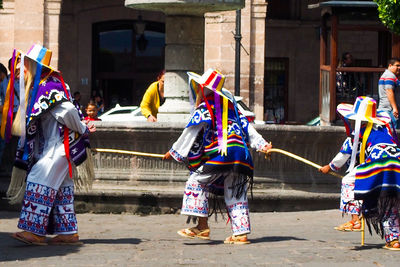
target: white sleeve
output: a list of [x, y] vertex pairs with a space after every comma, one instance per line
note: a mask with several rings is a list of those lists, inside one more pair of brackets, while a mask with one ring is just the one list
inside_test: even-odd
[[330, 168], [334, 171], [338, 171], [347, 161], [350, 157], [351, 156], [350, 154], [346, 154], [339, 152], [329, 164]]
[[261, 136], [251, 124], [248, 125], [248, 130], [250, 146], [255, 149], [260, 150], [266, 145], [267, 145], [267, 141]]
[[75, 107], [71, 102], [67, 101], [66, 100], [49, 111], [56, 120], [70, 129], [81, 134], [85, 132], [87, 128], [86, 124], [81, 121], [78, 112]]
[[207, 127], [207, 123], [201, 123], [201, 124], [189, 127], [184, 129], [182, 133], [176, 142], [173, 144], [171, 150], [170, 148], [170, 153], [173, 158], [178, 161], [183, 161], [188, 155], [193, 144], [197, 137], [199, 132], [206, 127]]

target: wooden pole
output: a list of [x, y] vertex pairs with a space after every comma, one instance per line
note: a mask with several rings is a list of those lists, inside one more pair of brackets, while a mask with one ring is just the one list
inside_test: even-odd
[[365, 219], [363, 216], [361, 219], [361, 225], [362, 223], [361, 228], [361, 246], [364, 246], [365, 242]]
[[396, 57], [399, 58], [400, 56], [400, 36], [395, 34], [392, 34], [392, 57]]
[[[280, 153], [290, 157], [307, 164], [315, 168], [320, 169], [322, 166], [308, 160], [292, 153], [284, 150], [275, 148], [272, 148], [267, 151], [268, 152], [260, 151], [259, 152], [265, 153], [267, 158], [267, 156], [268, 154], [276, 152], [276, 153]], [[339, 174], [335, 172], [331, 171], [328, 173], [339, 178], [343, 178], [344, 177]]]
[[153, 157], [158, 158], [162, 158], [165, 156], [162, 154], [148, 153], [132, 151], [121, 150], [113, 149], [109, 149], [93, 148], [92, 151], [97, 152], [113, 153], [120, 154], [135, 155], [140, 156]]
[[337, 33], [338, 18], [336, 14], [333, 14], [331, 18], [331, 39], [330, 41], [331, 45], [330, 50], [331, 48], [330, 55], [330, 64], [331, 68], [329, 84], [330, 90], [330, 115], [329, 122], [333, 122], [335, 120], [336, 116], [336, 79], [337, 57], [337, 43], [338, 31]]

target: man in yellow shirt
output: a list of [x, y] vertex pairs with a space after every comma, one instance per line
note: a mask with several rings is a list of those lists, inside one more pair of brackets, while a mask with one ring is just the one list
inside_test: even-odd
[[140, 106], [142, 114], [146, 117], [148, 122], [156, 122], [157, 118], [158, 108], [163, 104], [165, 100], [164, 95], [164, 81], [165, 69], [157, 76], [157, 81], [152, 83], [148, 88], [145, 93], [141, 102]]

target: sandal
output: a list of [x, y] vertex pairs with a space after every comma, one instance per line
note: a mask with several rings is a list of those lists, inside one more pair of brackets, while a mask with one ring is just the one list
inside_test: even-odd
[[387, 242], [383, 248], [390, 250], [400, 250], [400, 244], [398, 239], [396, 239], [388, 243]]
[[351, 220], [352, 221], [347, 222], [336, 227], [334, 227], [335, 230], [342, 231], [353, 231], [358, 232], [356, 231], [361, 231], [361, 222], [360, 220], [356, 221], [355, 222]]
[[235, 236], [233, 235], [229, 237], [226, 238], [224, 242], [226, 244], [250, 244], [250, 241], [248, 241], [247, 236], [247, 234], [243, 234], [245, 235], [239, 235]]
[[54, 237], [48, 241], [48, 244], [53, 245], [83, 245], [83, 242], [79, 241], [79, 235], [75, 233], [75, 234], [62, 235], [58, 235]]
[[41, 236], [25, 231], [21, 231], [23, 232], [18, 232], [14, 233], [11, 235], [13, 238], [23, 242], [27, 244], [34, 245], [40, 245], [42, 246], [47, 245], [46, 238], [45, 236]]
[[210, 229], [200, 230], [196, 227], [194, 227], [192, 228], [183, 229], [176, 232], [181, 236], [189, 238], [193, 238], [197, 237], [198, 238], [208, 240], [210, 239], [209, 235], [210, 235]]

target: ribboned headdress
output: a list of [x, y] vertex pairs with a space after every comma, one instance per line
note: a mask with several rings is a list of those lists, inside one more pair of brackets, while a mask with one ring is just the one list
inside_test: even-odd
[[[20, 136], [20, 143], [24, 148], [23, 160], [27, 160], [28, 156], [27, 151], [28, 151], [26, 139], [26, 128], [32, 120], [32, 111], [40, 107], [39, 103], [35, 103], [38, 96], [39, 86], [42, 82], [46, 81], [51, 74], [55, 75], [61, 82], [63, 89], [63, 94], [57, 94], [56, 98], [60, 99], [65, 96], [66, 99], [71, 100], [71, 96], [67, 90], [61, 74], [59, 71], [50, 66], [52, 51], [38, 44], [34, 44], [26, 54], [19, 50], [14, 49], [11, 61], [11, 73], [7, 89], [3, 112], [2, 121], [0, 133], [7, 143], [11, 138], [11, 134]], [[19, 79], [20, 102], [16, 117], [14, 118], [13, 110], [14, 104], [14, 84], [17, 69], [20, 72]], [[68, 128], [64, 127], [65, 129], [64, 143], [67, 157], [70, 167], [70, 176], [71, 174], [71, 167], [69, 155]]]
[[[21, 136], [23, 142], [24, 141], [26, 124], [30, 122], [30, 116], [38, 90], [39, 84], [42, 82], [53, 72], [60, 72], [50, 66], [52, 51], [38, 44], [34, 44], [26, 54], [19, 50], [14, 49], [11, 61], [10, 78], [7, 88], [0, 131], [1, 137], [5, 139], [7, 143], [11, 138], [11, 134]], [[13, 110], [14, 106], [14, 87], [16, 72], [19, 69], [19, 91], [20, 99], [19, 107], [16, 118], [14, 118]], [[30, 75], [33, 80], [33, 85], [31, 88], [30, 84], [24, 85]], [[44, 69], [47, 69], [47, 76], [42, 78], [42, 73]], [[26, 60], [33, 64], [27, 64], [28, 67], [25, 66]], [[69, 94], [65, 91], [66, 97], [70, 98]], [[59, 75], [64, 87], [65, 88], [61, 75]]]
[[376, 105], [376, 101], [369, 97], [361, 96], [356, 98], [354, 105], [348, 104], [339, 104], [337, 107], [337, 112], [343, 117], [341, 118], [345, 121], [346, 131], [349, 136], [351, 132], [351, 128], [348, 120], [355, 120], [354, 138], [350, 163], [349, 167], [347, 171], [351, 171], [355, 165], [356, 155], [360, 138], [361, 122], [367, 122], [367, 126], [365, 131], [362, 137], [362, 144], [360, 152], [360, 164], [365, 161], [365, 153], [366, 143], [373, 126], [373, 124], [381, 125], [385, 125], [392, 136], [393, 136], [390, 129], [389, 124], [392, 121], [388, 113], [381, 111], [377, 112]]
[[[228, 90], [223, 87], [225, 80], [225, 76], [220, 72], [214, 69], [210, 68], [201, 76], [193, 72], [188, 72], [190, 89], [190, 98], [192, 103], [194, 103], [194, 96], [202, 96], [209, 112], [214, 126], [214, 118], [212, 109], [206, 97], [207, 93], [204, 92], [204, 88], [211, 90], [214, 94], [215, 111], [218, 136], [218, 151], [223, 155], [227, 155], [228, 115], [228, 108], [229, 100], [233, 104], [238, 123], [241, 128], [240, 133], [244, 144], [247, 158], [249, 152], [244, 137], [236, 102], [233, 95]], [[221, 96], [222, 98], [222, 104], [221, 101]]]

